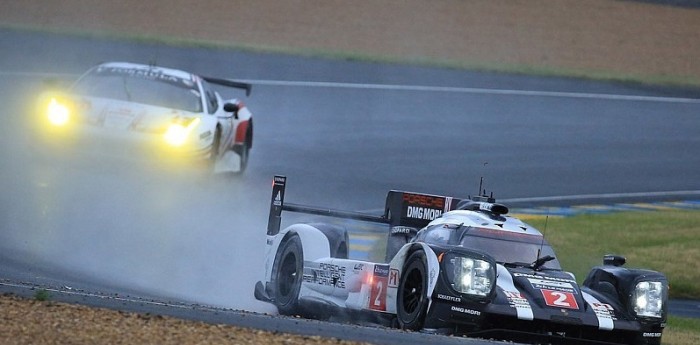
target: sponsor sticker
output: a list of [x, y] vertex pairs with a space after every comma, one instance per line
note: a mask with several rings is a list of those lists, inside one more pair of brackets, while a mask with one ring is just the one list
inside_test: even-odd
[[481, 314], [481, 312], [476, 310], [470, 309], [465, 308], [456, 306], [451, 306], [451, 310], [454, 311], [462, 313], [476, 316], [480, 316]]
[[393, 226], [391, 230], [391, 234], [410, 234], [416, 231], [414, 228], [401, 226]]
[[372, 285], [370, 291], [370, 303], [369, 307], [371, 310], [384, 311], [386, 310], [386, 298], [390, 272], [389, 265], [374, 265]]
[[398, 287], [399, 279], [399, 271], [396, 269], [390, 269], [388, 282], [388, 286], [391, 287]]
[[432, 220], [442, 215], [445, 209], [445, 197], [407, 193], [403, 193], [402, 201], [404, 205], [403, 214], [406, 218], [425, 220]]
[[594, 302], [595, 303], [590, 303], [597, 317], [603, 319], [616, 320], [614, 309], [611, 305], [606, 303]]
[[571, 293], [576, 293], [576, 290], [570, 282], [549, 280], [532, 278], [527, 278], [533, 288], [542, 290], [543, 289], [559, 291]]
[[[344, 289], [346, 286], [345, 282], [346, 268], [343, 266], [325, 263], [321, 263], [316, 267], [305, 267], [304, 270], [303, 281], [309, 283], [328, 286], [332, 286]], [[314, 266], [314, 264], [309, 264], [309, 266]]]
[[531, 308], [527, 299], [523, 297], [521, 293], [516, 291], [504, 291], [504, 293], [509, 302], [510, 306], [516, 308], [525, 308], [529, 309]]
[[456, 296], [447, 295], [441, 294], [437, 294], [437, 298], [439, 299], [457, 303], [461, 302], [461, 298]]

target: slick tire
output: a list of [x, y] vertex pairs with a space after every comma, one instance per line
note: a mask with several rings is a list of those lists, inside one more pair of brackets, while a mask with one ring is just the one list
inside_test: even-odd
[[427, 272], [425, 254], [421, 251], [416, 251], [410, 255], [406, 262], [401, 277], [397, 297], [397, 320], [400, 328], [407, 330], [418, 330], [422, 329], [425, 319], [428, 302], [426, 294], [428, 286], [427, 281]]
[[284, 244], [279, 253], [273, 274], [274, 280], [274, 301], [280, 314], [285, 315], [289, 315], [298, 314], [300, 311], [298, 299], [303, 273], [303, 254], [301, 242], [298, 236], [291, 236]]
[[205, 172], [210, 174], [214, 173], [216, 163], [219, 157], [219, 153], [220, 139], [221, 135], [219, 130], [217, 129], [215, 136], [204, 167]]
[[240, 168], [239, 173], [243, 173], [247, 168], [249, 157], [249, 153], [250, 149], [247, 143], [240, 150]]

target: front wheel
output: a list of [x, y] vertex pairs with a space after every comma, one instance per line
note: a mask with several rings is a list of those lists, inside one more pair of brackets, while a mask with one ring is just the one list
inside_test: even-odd
[[420, 330], [424, 323], [428, 303], [427, 290], [427, 272], [425, 260], [425, 254], [421, 251], [417, 251], [409, 256], [403, 270], [400, 281], [397, 298], [397, 318], [400, 328], [411, 330]]
[[299, 312], [299, 304], [298, 300], [301, 284], [303, 272], [303, 255], [301, 242], [298, 236], [293, 236], [286, 241], [281, 249], [277, 258], [276, 268], [273, 274], [274, 280], [274, 301], [280, 314], [285, 315], [291, 315]]

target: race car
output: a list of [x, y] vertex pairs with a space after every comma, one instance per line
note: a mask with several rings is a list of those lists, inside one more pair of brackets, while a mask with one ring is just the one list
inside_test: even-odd
[[[484, 193], [466, 199], [392, 190], [387, 195], [384, 214], [379, 216], [289, 203], [285, 202], [286, 176], [274, 176], [266, 244], [265, 279], [256, 283], [254, 293], [257, 299], [275, 304], [280, 314], [322, 318], [338, 315], [372, 315], [378, 320], [390, 320], [387, 324], [408, 330], [499, 339], [529, 343], [562, 344], [660, 344], [667, 317], [668, 281], [662, 273], [648, 270], [625, 268], [623, 256], [605, 255], [602, 265], [592, 268], [582, 285], [578, 285], [573, 274], [562, 270], [553, 249], [538, 230], [516, 218], [507, 215], [509, 209]], [[385, 224], [387, 228], [386, 262], [372, 262], [348, 258], [349, 235], [346, 229], [334, 223], [298, 223], [280, 230], [282, 210]]]
[[247, 96], [253, 87], [249, 84], [226, 79], [199, 76], [185, 71], [157, 66], [122, 62], [107, 62], [93, 67], [77, 79], [71, 87], [64, 91], [49, 90], [40, 96], [38, 112], [39, 117], [36, 125], [44, 143], [57, 147], [90, 149], [110, 153], [130, 155], [141, 153], [150, 159], [170, 162], [175, 161], [212, 168], [224, 158], [231, 163], [233, 171], [242, 172], [246, 169], [253, 142], [253, 125], [252, 114], [242, 102], [235, 98], [225, 99], [213, 88], [212, 84], [245, 90]]

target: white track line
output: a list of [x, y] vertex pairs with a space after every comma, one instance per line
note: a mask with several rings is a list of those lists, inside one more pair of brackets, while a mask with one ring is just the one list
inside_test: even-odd
[[[40, 285], [15, 283], [0, 282], [0, 286], [12, 287], [15, 288], [28, 289], [43, 290], [54, 293], [61, 294], [95, 298], [102, 299], [106, 299], [127, 302], [146, 304], [152, 305], [173, 307], [177, 308], [186, 309], [192, 308], [192, 305], [178, 304], [153, 301], [142, 299], [120, 297], [112, 295], [102, 295], [98, 294], [60, 289], [41, 287]], [[209, 308], [206, 306], [198, 306], [198, 307]]]
[[350, 83], [326, 82], [288, 81], [262, 80], [240, 80], [240, 81], [258, 85], [281, 86], [312, 87], [335, 88], [370, 89], [385, 90], [408, 91], [433, 92], [442, 92], [476, 94], [509, 95], [540, 97], [577, 98], [625, 101], [638, 101], [655, 102], [678, 103], [700, 103], [700, 99], [692, 98], [668, 97], [664, 97], [633, 95], [590, 93], [566, 92], [527, 90], [479, 88], [457, 87], [428, 86], [412, 85], [378, 84]]
[[[458, 93], [473, 94], [507, 95], [518, 96], [596, 99], [622, 101], [632, 101], [699, 104], [700, 99], [694, 98], [668, 97], [633, 95], [590, 93], [566, 92], [531, 90], [497, 89], [485, 88], [454, 87], [384, 84], [352, 83], [328, 82], [294, 81], [243, 79], [236, 80], [256, 85], [298, 87], [335, 88], [358, 89], [390, 90], [397, 91]], [[26, 77], [31, 78], [54, 77], [70, 77], [77, 78], [77, 74], [57, 73], [16, 72], [0, 71], [0, 77]]]

